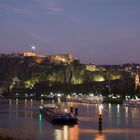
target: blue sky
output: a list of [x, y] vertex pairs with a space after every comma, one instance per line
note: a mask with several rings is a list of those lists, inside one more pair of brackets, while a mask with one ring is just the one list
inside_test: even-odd
[[31, 46], [35, 45], [38, 53], [43, 54], [71, 53], [73, 55], [80, 58], [82, 63], [109, 64], [120, 64], [130, 62], [140, 62], [140, 18], [140, 0], [0, 0], [0, 53], [6, 53], [27, 51], [31, 50]]

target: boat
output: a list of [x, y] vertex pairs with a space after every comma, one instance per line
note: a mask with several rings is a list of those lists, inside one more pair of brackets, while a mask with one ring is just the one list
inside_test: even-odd
[[85, 96], [81, 97], [74, 97], [66, 98], [66, 101], [69, 102], [83, 103], [90, 104], [102, 104], [104, 100], [103, 101], [103, 97], [97, 96], [92, 97], [90, 96]]
[[123, 105], [130, 107], [140, 107], [140, 99], [128, 99], [130, 100], [125, 100], [123, 103]]
[[61, 107], [54, 105], [56, 104], [46, 104], [42, 106], [40, 106], [40, 112], [42, 113], [43, 117], [50, 121], [51, 122], [57, 124], [76, 124], [78, 121], [78, 116], [70, 112], [69, 113], [67, 109], [62, 110], [62, 109], [59, 108]]

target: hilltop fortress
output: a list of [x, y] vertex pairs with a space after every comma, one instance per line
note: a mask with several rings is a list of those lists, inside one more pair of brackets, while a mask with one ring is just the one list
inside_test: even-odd
[[[105, 65], [85, 64], [81, 64], [79, 59], [74, 57], [70, 54], [43, 55], [40, 55], [33, 51], [30, 52], [17, 53], [7, 54], [0, 54], [0, 94], [4, 91], [12, 92], [16, 93], [16, 91], [23, 91], [30, 90], [34, 89], [34, 91], [38, 92], [49, 92], [60, 89], [60, 91], [68, 92], [81, 91], [86, 93], [88, 92], [101, 93], [105, 94], [109, 93], [120, 92], [124, 94], [131, 92], [134, 90], [140, 90], [139, 69], [139, 64], [135, 64], [113, 65]], [[49, 87], [47, 87], [51, 85], [52, 89]]]

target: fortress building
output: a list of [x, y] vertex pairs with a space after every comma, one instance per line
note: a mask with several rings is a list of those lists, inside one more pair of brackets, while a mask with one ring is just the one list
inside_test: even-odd
[[70, 54], [57, 54], [55, 55], [49, 55], [48, 58], [51, 62], [60, 63], [68, 63], [68, 64], [74, 61], [75, 60], [77, 60]]

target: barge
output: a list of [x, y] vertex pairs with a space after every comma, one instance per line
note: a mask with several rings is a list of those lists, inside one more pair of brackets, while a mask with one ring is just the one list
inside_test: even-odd
[[123, 106], [124, 105], [128, 107], [140, 107], [140, 99], [128, 99], [130, 100], [126, 100], [123, 102]]
[[66, 102], [71, 102], [80, 103], [93, 104], [102, 104], [104, 101], [103, 97], [97, 96], [92, 96], [94, 97], [88, 96], [85, 96], [81, 97], [72, 97], [66, 98]]
[[67, 111], [67, 109], [64, 109], [64, 111], [59, 108], [59, 107], [54, 104], [45, 104], [47, 105], [40, 106], [40, 112], [43, 116], [43, 117], [53, 123], [58, 124], [75, 124], [78, 122], [78, 118], [75, 114], [71, 114], [73, 113]]

